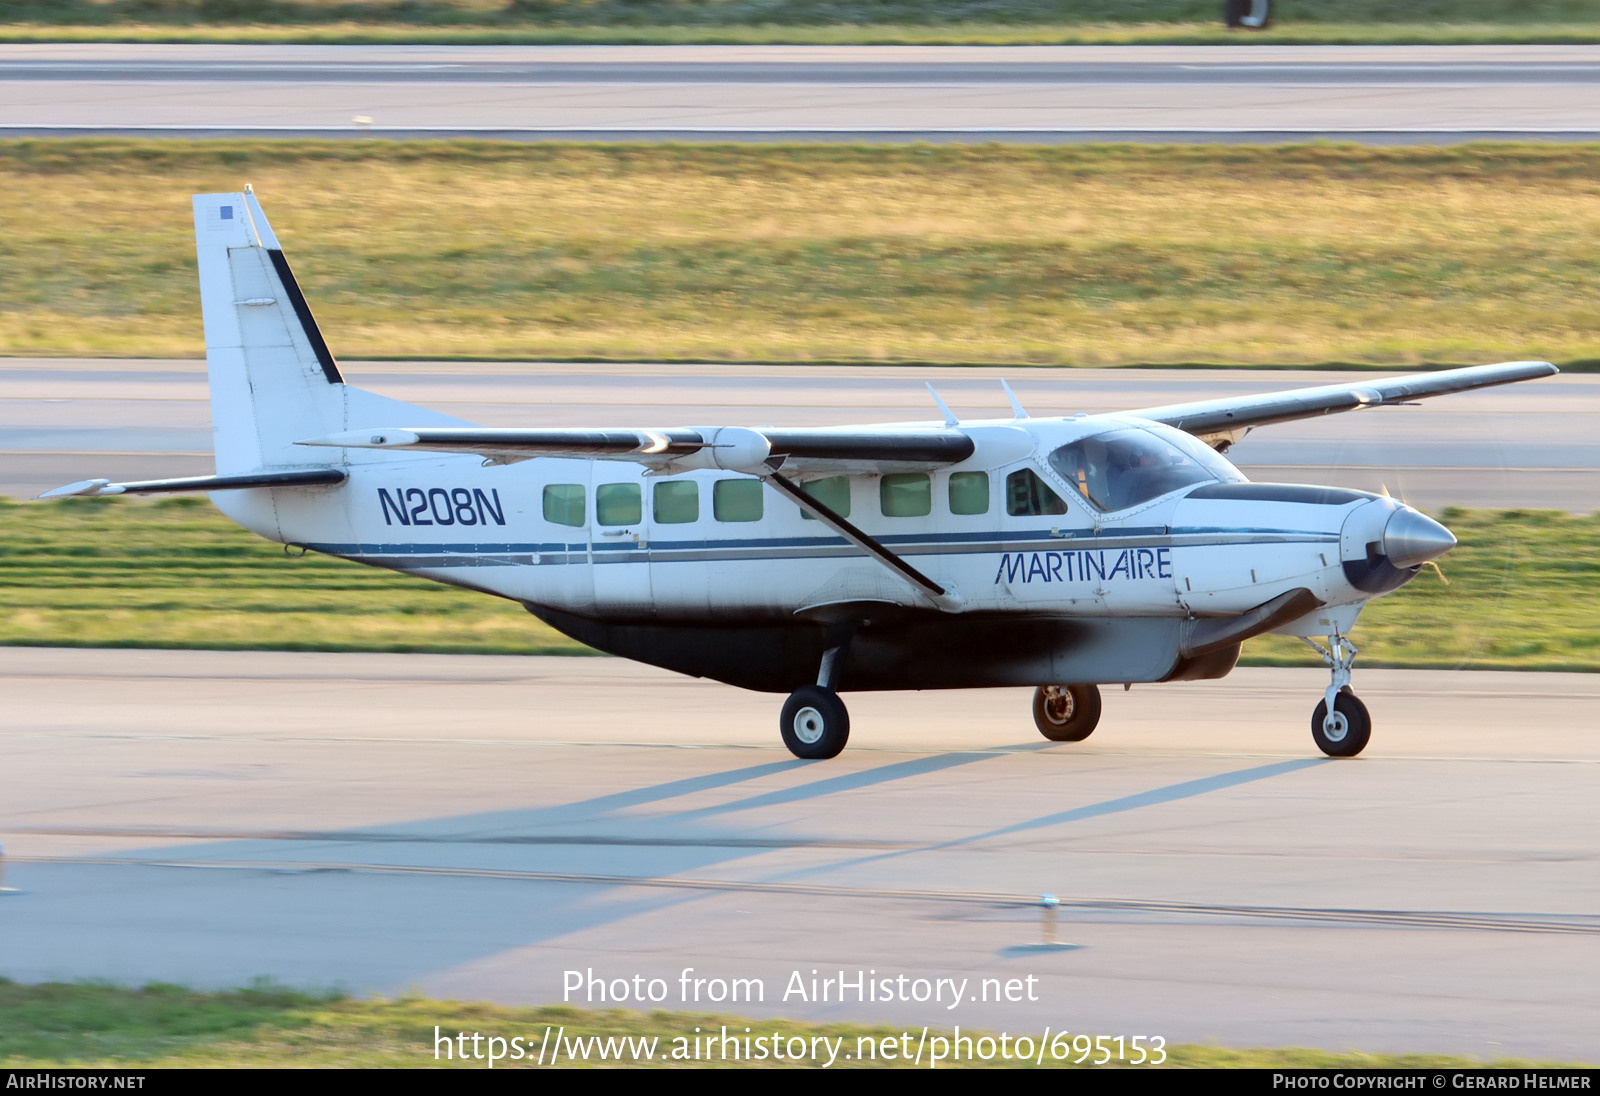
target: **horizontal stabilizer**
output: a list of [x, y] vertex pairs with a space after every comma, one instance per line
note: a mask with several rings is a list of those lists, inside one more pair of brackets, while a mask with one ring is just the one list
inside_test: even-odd
[[201, 492], [254, 488], [331, 486], [344, 482], [348, 475], [340, 469], [322, 468], [289, 471], [114, 483], [106, 479], [95, 479], [74, 483], [48, 491], [34, 498], [39, 499], [66, 497], [93, 497], [126, 494]]

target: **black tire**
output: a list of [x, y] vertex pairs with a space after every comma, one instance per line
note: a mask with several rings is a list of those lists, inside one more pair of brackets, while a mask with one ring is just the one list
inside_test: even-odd
[[1100, 692], [1096, 684], [1060, 686], [1061, 694], [1052, 698], [1043, 685], [1036, 690], [1033, 701], [1033, 713], [1036, 725], [1042, 735], [1051, 741], [1066, 742], [1082, 741], [1090, 735], [1098, 724], [1102, 709]]
[[1364, 749], [1370, 740], [1371, 722], [1367, 707], [1346, 687], [1336, 697], [1335, 712], [1345, 717], [1346, 726], [1342, 733], [1337, 731], [1332, 736], [1324, 730], [1324, 719], [1327, 713], [1326, 700], [1319, 702], [1312, 716], [1311, 725], [1314, 742], [1324, 754], [1334, 757], [1354, 757]]
[[837, 756], [847, 745], [849, 734], [849, 719], [846, 707], [834, 691], [818, 686], [807, 686], [793, 692], [783, 706], [780, 721], [780, 730], [784, 744], [796, 757], [804, 759], [825, 759]]

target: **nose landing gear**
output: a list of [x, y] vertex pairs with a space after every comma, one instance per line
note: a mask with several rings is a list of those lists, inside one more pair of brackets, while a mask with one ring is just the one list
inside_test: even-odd
[[1368, 743], [1371, 733], [1371, 719], [1365, 706], [1351, 690], [1352, 664], [1359, 650], [1344, 636], [1336, 633], [1328, 637], [1326, 648], [1307, 637], [1303, 637], [1330, 668], [1331, 680], [1324, 697], [1313, 712], [1311, 726], [1314, 742], [1325, 755], [1336, 757], [1353, 757], [1360, 753]]

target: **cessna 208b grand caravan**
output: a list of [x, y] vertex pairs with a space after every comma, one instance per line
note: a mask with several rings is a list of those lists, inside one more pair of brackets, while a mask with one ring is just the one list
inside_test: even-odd
[[1456, 543], [1445, 527], [1393, 498], [1340, 488], [1250, 482], [1221, 454], [1251, 428], [1551, 375], [1552, 364], [1519, 362], [1098, 415], [1031, 419], [1014, 398], [1011, 419], [961, 422], [940, 402], [943, 422], [808, 429], [731, 426], [601, 429], [487, 429], [346, 385], [253, 193], [196, 195], [194, 211], [217, 475], [180, 480], [74, 483], [40, 497], [202, 491], [233, 521], [269, 539], [509, 598], [560, 631], [606, 652], [752, 689], [790, 693], [779, 720], [783, 742], [799, 758], [834, 757], [850, 733], [841, 691], [1034, 685], [1034, 721], [1050, 740], [1082, 741], [1100, 719], [1099, 684], [1222, 678], [1234, 667], [1243, 641], [1268, 632], [1303, 637], [1330, 667], [1330, 681], [1310, 721], [1314, 741], [1327, 755], [1354, 756], [1369, 742], [1370, 716], [1351, 690], [1351, 628], [1366, 601], [1397, 589]]

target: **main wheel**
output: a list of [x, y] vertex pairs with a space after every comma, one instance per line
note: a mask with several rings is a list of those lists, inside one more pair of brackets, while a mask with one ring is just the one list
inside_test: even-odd
[[1319, 749], [1330, 757], [1353, 757], [1360, 753], [1369, 742], [1371, 731], [1371, 719], [1366, 707], [1347, 687], [1337, 693], [1333, 720], [1328, 720], [1326, 700], [1319, 702], [1312, 716], [1311, 727], [1314, 740]]
[[807, 686], [793, 692], [783, 706], [780, 721], [780, 728], [784, 744], [797, 757], [804, 759], [825, 759], [834, 757], [844, 749], [849, 737], [849, 720], [846, 707], [834, 691], [818, 686]]
[[1094, 731], [1101, 714], [1101, 698], [1097, 685], [1040, 686], [1034, 693], [1033, 710], [1036, 725], [1043, 736], [1051, 741], [1083, 741]]

